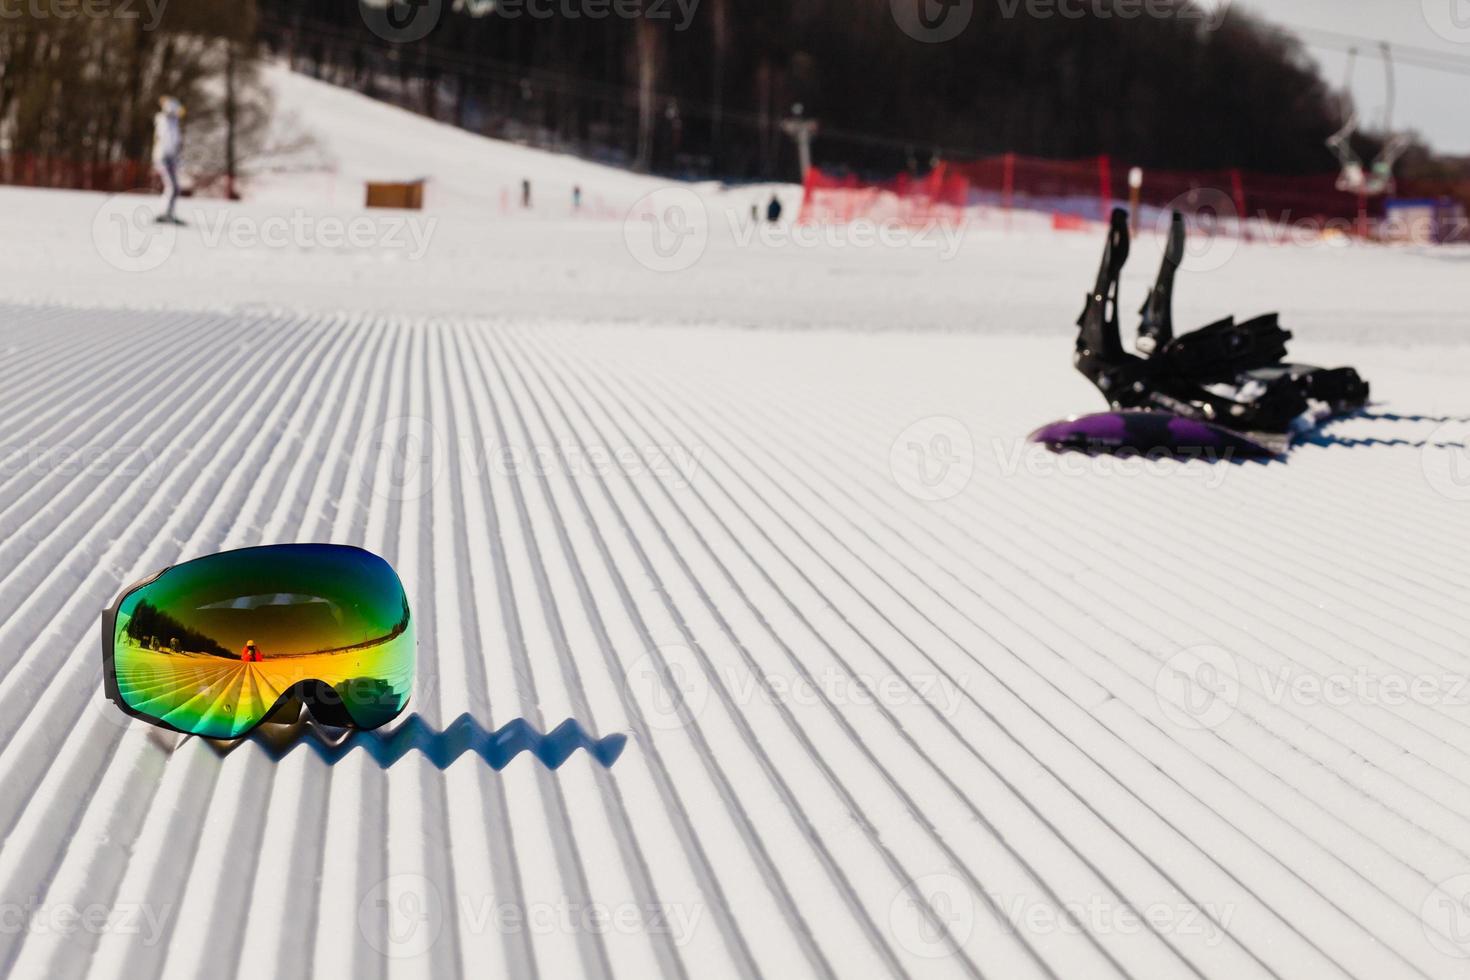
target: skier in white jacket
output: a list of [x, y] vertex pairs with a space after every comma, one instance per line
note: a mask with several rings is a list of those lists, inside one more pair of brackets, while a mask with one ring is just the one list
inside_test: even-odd
[[182, 145], [182, 138], [180, 122], [186, 111], [176, 98], [165, 96], [159, 100], [160, 109], [154, 118], [153, 164], [163, 183], [163, 211], [157, 216], [156, 221], [178, 224], [182, 223], [175, 214], [175, 207], [179, 195], [178, 168]]

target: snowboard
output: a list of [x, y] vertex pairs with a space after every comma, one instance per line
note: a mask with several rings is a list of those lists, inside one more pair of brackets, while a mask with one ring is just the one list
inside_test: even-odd
[[1090, 454], [1147, 455], [1218, 461], [1277, 458], [1286, 454], [1292, 440], [1290, 435], [1271, 433], [1246, 433], [1164, 412], [1138, 410], [1106, 412], [1071, 418], [1046, 425], [1029, 434], [1028, 441], [1043, 445], [1055, 452], [1081, 452]]

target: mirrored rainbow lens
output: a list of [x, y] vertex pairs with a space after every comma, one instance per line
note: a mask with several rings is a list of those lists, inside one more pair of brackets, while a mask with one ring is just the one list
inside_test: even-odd
[[414, 673], [415, 643], [407, 599], [398, 577], [387, 562], [368, 551], [341, 545], [292, 544], [251, 548], [214, 555], [175, 566], [121, 599], [112, 636], [116, 694], [134, 711], [189, 733], [218, 738], [237, 737], [265, 718], [288, 692], [326, 701], [326, 709], [363, 728], [375, 728], [394, 718], [408, 702]]

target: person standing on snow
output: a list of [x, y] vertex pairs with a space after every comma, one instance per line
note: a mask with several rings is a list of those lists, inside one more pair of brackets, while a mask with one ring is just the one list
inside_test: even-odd
[[175, 207], [179, 194], [178, 169], [182, 146], [181, 120], [186, 111], [176, 98], [165, 96], [159, 99], [160, 110], [154, 118], [153, 164], [163, 183], [163, 210], [155, 220], [159, 222], [182, 224], [175, 214]]

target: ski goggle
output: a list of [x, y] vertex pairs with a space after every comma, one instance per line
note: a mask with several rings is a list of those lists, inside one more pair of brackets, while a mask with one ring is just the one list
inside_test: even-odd
[[289, 708], [304, 705], [325, 725], [374, 729], [398, 716], [410, 697], [415, 667], [415, 639], [407, 598], [398, 576], [385, 560], [358, 547], [324, 544], [284, 544], [228, 551], [172, 566], [125, 590], [102, 618], [105, 694], [127, 714], [187, 734], [226, 739], [241, 737], [265, 720], [294, 720], [283, 716]]

